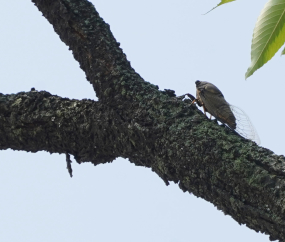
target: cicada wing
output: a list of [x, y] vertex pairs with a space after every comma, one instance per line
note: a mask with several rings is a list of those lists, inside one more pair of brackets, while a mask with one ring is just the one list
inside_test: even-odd
[[237, 126], [235, 130], [236, 132], [245, 138], [254, 141], [259, 145], [261, 142], [257, 132], [254, 127], [252, 123], [246, 113], [241, 109], [235, 106], [231, 105], [230, 106], [230, 107], [233, 113], [236, 118], [236, 122]]

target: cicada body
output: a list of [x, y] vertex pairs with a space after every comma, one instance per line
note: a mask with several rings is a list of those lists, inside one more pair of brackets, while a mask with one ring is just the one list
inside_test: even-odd
[[229, 104], [225, 99], [221, 91], [214, 85], [208, 82], [196, 81], [196, 97], [195, 101], [199, 104], [198, 105], [203, 107], [205, 115], [207, 111], [219, 121], [225, 124], [232, 129], [245, 138], [255, 141], [258, 145], [260, 142], [258, 135], [248, 117], [241, 109]]

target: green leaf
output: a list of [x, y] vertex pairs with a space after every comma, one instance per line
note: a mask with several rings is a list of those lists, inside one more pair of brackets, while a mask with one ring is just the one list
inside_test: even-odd
[[209, 13], [210, 12], [219, 6], [224, 4], [227, 3], [235, 1], [236, 0], [221, 0], [221, 2], [215, 7], [206, 13], [205, 14]]
[[269, 0], [265, 5], [256, 23], [253, 34], [251, 50], [251, 64], [246, 73], [244, 78], [247, 78], [252, 75], [255, 71], [261, 67], [272, 58], [284, 43], [285, 39], [285, 0]]

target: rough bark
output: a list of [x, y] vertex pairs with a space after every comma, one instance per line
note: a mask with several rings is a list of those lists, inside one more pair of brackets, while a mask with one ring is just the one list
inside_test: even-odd
[[285, 160], [283, 156], [278, 156], [269, 150], [258, 146], [254, 143], [239, 136], [226, 127], [209, 120], [194, 106], [189, 106], [189, 102], [176, 97], [169, 92], [160, 92], [156, 86], [146, 82], [133, 70], [112, 34], [109, 27], [98, 14], [92, 4], [85, 0], [33, 0], [34, 3], [52, 25], [62, 41], [69, 46], [99, 98], [98, 102], [87, 100], [71, 100], [58, 97], [45, 92], [34, 91], [9, 95], [0, 94], [0, 148], [31, 151], [45, 150], [51, 152], [72, 154], [78, 162], [91, 162], [95, 164], [109, 162], [118, 157], [128, 158], [133, 164], [149, 167], [161, 177], [167, 185], [171, 180], [179, 184], [180, 188], [213, 203], [217, 208], [230, 215], [240, 224], [246, 224], [249, 228], [269, 234], [271, 240], [285, 241]]

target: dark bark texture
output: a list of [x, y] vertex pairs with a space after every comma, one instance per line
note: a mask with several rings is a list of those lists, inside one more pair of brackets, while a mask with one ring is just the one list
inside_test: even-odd
[[151, 168], [167, 184], [171, 181], [178, 183], [180, 188], [208, 201], [241, 224], [245, 224], [250, 228], [270, 235], [271, 240], [285, 241], [285, 160], [283, 156], [278, 156], [269, 150], [258, 146], [253, 142], [239, 136], [226, 127], [209, 120], [194, 106], [189, 106], [190, 100], [184, 101], [168, 92], [159, 91], [157, 87], [143, 80], [133, 69], [111, 32], [109, 27], [99, 15], [92, 4], [85, 0], [32, 0], [45, 17], [53, 26], [55, 31], [64, 43], [69, 46], [89, 81], [93, 86], [99, 101], [85, 100], [71, 100], [52, 95], [47, 92], [34, 91], [8, 95], [0, 94], [0, 148], [36, 152], [41, 150], [58, 153], [72, 154], [78, 162], [91, 162], [95, 165], [112, 161], [117, 157], [127, 158], [134, 164]]

